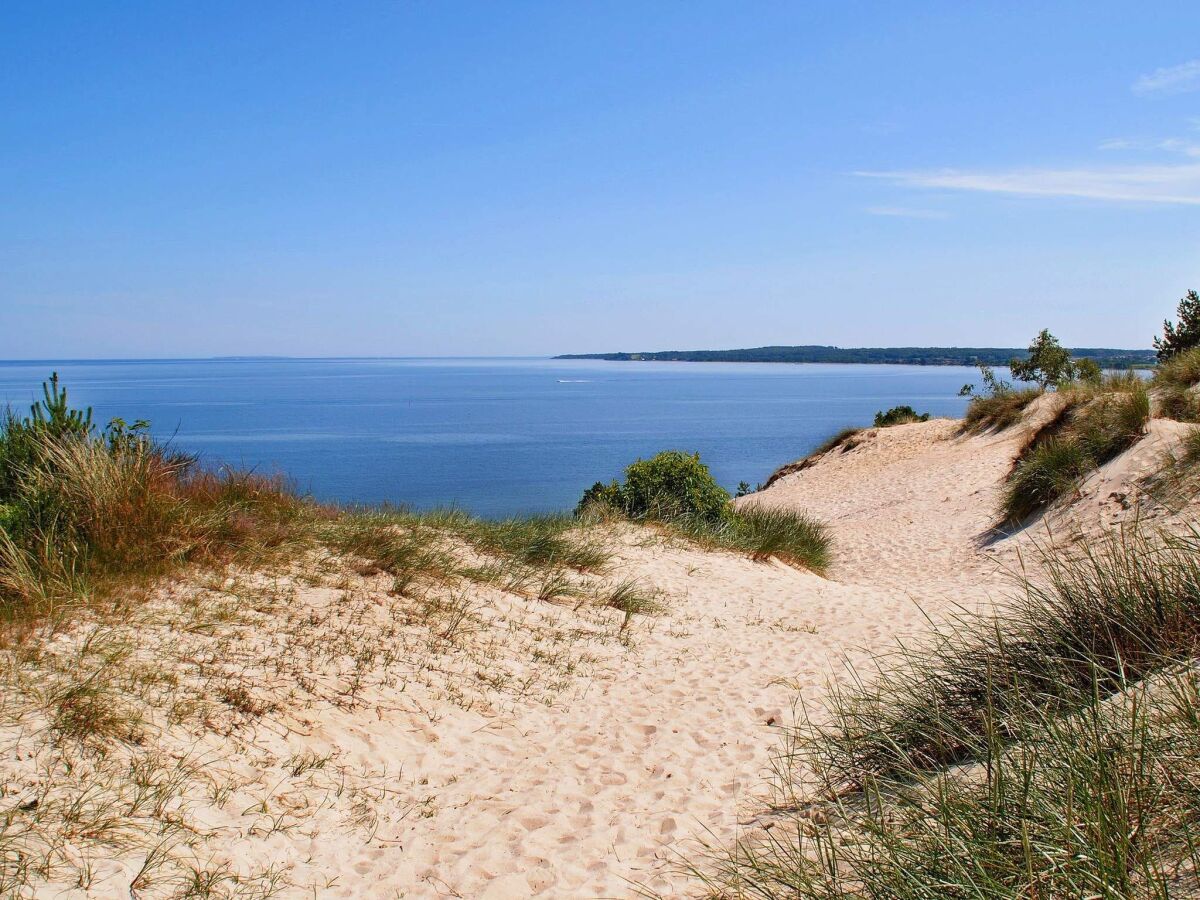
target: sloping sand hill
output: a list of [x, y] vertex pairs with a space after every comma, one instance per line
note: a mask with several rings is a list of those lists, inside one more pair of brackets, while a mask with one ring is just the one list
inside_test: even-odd
[[[21, 810], [0, 839], [32, 861], [51, 859], [44, 877], [28, 877], [38, 896], [158, 896], [189, 880], [214, 896], [357, 897], [628, 897], [643, 889], [680, 897], [690, 892], [679, 862], [702, 840], [727, 843], [762, 805], [781, 724], [791, 720], [795, 698], [817, 705], [843, 655], [862, 660], [956, 608], [977, 608], [1007, 590], [1008, 575], [1046, 523], [1035, 523], [1018, 536], [988, 540], [1000, 485], [1025, 437], [1021, 426], [998, 435], [958, 436], [958, 422], [937, 420], [865, 432], [851, 450], [837, 450], [740, 502], [802, 508], [830, 525], [837, 548], [828, 578], [723, 552], [707, 552], [639, 527], [613, 526], [617, 560], [604, 577], [614, 584], [632, 579], [660, 610], [624, 625], [621, 613], [552, 603], [482, 586], [458, 587], [418, 600], [389, 593], [386, 582], [330, 557], [307, 561], [288, 573], [171, 586], [118, 623], [95, 621], [47, 638], [38, 652], [11, 655], [9, 677], [25, 687], [8, 697], [0, 772], [3, 806]], [[1179, 435], [1172, 423], [1155, 422], [1149, 439], [1090, 478], [1077, 502], [1048, 516], [1058, 530], [1108, 528], [1134, 514], [1136, 480], [1154, 468]], [[104, 753], [47, 739], [55, 692], [78, 686], [81, 666], [104, 704], [141, 714], [127, 740]]]

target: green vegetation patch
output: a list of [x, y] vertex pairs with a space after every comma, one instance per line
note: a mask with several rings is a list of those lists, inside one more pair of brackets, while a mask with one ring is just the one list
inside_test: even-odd
[[114, 587], [140, 584], [191, 563], [263, 562], [309, 537], [302, 523], [319, 514], [317, 509], [300, 501], [281, 479], [230, 470], [210, 471], [199, 466], [194, 458], [166, 449], [149, 438], [147, 423], [116, 420], [100, 431], [92, 423], [91, 412], [72, 409], [55, 375], [45, 386], [43, 398], [25, 418], [9, 412], [0, 431], [0, 499], [4, 525], [0, 532], [0, 619], [10, 620], [47, 613], [65, 605], [104, 596]]
[[1166, 359], [1156, 370], [1152, 384], [1157, 396], [1162, 416], [1180, 421], [1191, 422], [1200, 421], [1200, 398], [1197, 394], [1197, 386], [1200, 382], [1200, 346], [1177, 352]]
[[881, 411], [876, 412], [874, 419], [874, 427], [884, 427], [928, 421], [930, 417], [929, 413], [918, 414], [911, 405], [902, 405], [891, 408], [885, 412]]
[[647, 460], [637, 460], [626, 468], [624, 482], [596, 483], [583, 494], [575, 513], [584, 519], [616, 514], [633, 520], [655, 523], [704, 546], [731, 549], [761, 561], [772, 557], [822, 573], [829, 562], [829, 539], [824, 526], [804, 514], [790, 511], [767, 510], [754, 506], [734, 508], [727, 492], [717, 483], [698, 455], [677, 451], [664, 451]]
[[1034, 435], [1018, 457], [1007, 479], [1001, 501], [1001, 517], [1005, 525], [1018, 525], [1076, 487], [1092, 471], [1130, 447], [1144, 435], [1150, 412], [1149, 396], [1141, 380], [1131, 375], [1110, 378], [1102, 387], [1091, 390], [1079, 388], [1063, 393], [1063, 404], [1058, 414]]

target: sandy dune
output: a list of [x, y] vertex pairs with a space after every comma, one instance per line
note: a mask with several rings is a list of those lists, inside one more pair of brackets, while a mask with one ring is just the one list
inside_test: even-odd
[[[850, 451], [836, 452], [742, 501], [805, 509], [830, 525], [837, 547], [829, 578], [673, 543], [650, 532], [624, 527], [613, 535], [619, 558], [609, 576], [652, 585], [662, 611], [621, 630], [621, 615], [609, 609], [580, 611], [477, 586], [443, 600], [437, 616], [417, 614], [369, 578], [339, 573], [332, 561], [324, 577], [300, 572], [269, 579], [174, 587], [126, 626], [106, 626], [105, 640], [133, 646], [126, 666], [178, 660], [168, 697], [213, 703], [199, 718], [168, 716], [165, 698], [147, 726], [144, 744], [188, 770], [190, 780], [170, 802], [192, 837], [173, 848], [190, 866], [222, 876], [216, 883], [226, 893], [278, 897], [632, 897], [639, 888], [684, 897], [689, 880], [679, 870], [699, 838], [727, 843], [766, 797], [771, 756], [797, 696], [816, 704], [844, 653], [856, 659], [890, 646], [953, 607], [976, 607], [1004, 591], [1025, 536], [985, 544], [998, 490], [1024, 435], [1019, 428], [999, 436], [956, 437], [957, 422], [942, 420], [871, 431]], [[63, 858], [73, 860], [38, 893], [47, 896], [128, 896], [154, 844], [104, 854], [69, 847]], [[99, 783], [129, 761], [109, 758], [91, 774], [60, 775], [63, 762], [37, 743], [36, 709], [20, 720], [27, 749], [1, 761], [5, 795], [21, 796], [57, 770], [65, 784], [86, 776]], [[1174, 435], [1159, 423], [1141, 455], [1100, 472], [1085, 487], [1084, 519], [1111, 525], [1114, 486], [1158, 460]], [[59, 637], [50, 661], [66, 666], [91, 663], [83, 632]], [[28, 676], [53, 684], [55, 665], [30, 662]], [[154, 896], [153, 877], [138, 896]]]

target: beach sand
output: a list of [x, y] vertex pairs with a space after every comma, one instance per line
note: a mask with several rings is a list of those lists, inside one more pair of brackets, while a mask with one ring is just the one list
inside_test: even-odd
[[[606, 579], [635, 579], [660, 607], [658, 614], [635, 616], [627, 629], [616, 610], [571, 608], [480, 586], [451, 590], [434, 616], [388, 594], [384, 582], [325, 564], [326, 577], [304, 572], [171, 586], [122, 626], [105, 625], [104, 640], [131, 647], [122, 667], [171, 668], [171, 684], [146, 722], [144, 744], [188, 774], [172, 804], [190, 837], [171, 851], [202, 871], [227, 874], [227, 891], [270, 889], [285, 897], [631, 897], [640, 890], [678, 897], [694, 893], [684, 861], [701, 862], [700, 844], [727, 845], [752, 823], [771, 796], [771, 762], [798, 701], [815, 710], [846, 659], [863, 662], [958, 609], [979, 609], [1011, 590], [1010, 575], [1038, 540], [1038, 524], [1012, 538], [988, 541], [1001, 483], [1025, 437], [1022, 427], [997, 435], [959, 437], [957, 421], [934, 421], [865, 432], [853, 450], [835, 452], [739, 502], [804, 510], [829, 525], [836, 546], [828, 577], [695, 547], [631, 525], [613, 528], [617, 557]], [[153, 856], [149, 839], [136, 848], [100, 853], [67, 846], [65, 858], [89, 861], [86, 886], [69, 866], [38, 891], [45, 896], [123, 896]], [[1154, 442], [1092, 477], [1072, 515], [1080, 530], [1112, 526], [1131, 513], [1110, 495], [1159, 459], [1176, 434], [1156, 421]], [[3, 761], [7, 795], [33, 790], [63, 763], [37, 740], [37, 711], [24, 718], [28, 752]], [[91, 659], [81, 628], [53, 644], [64, 668]], [[95, 783], [117, 785], [124, 760], [117, 754], [96, 765]], [[170, 716], [170, 699], [212, 703], [201, 716]], [[52, 684], [43, 661], [29, 670]]]

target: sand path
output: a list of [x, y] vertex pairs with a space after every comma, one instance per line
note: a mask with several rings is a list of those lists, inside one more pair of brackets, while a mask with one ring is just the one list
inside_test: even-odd
[[327, 848], [309, 863], [319, 870], [348, 855], [355, 877], [342, 880], [340, 895], [506, 897], [626, 897], [642, 886], [672, 896], [687, 893], [687, 882], [678, 872], [680, 856], [695, 853], [695, 836], [727, 842], [763, 798], [771, 753], [778, 748], [777, 724], [789, 721], [797, 691], [807, 700], [819, 700], [823, 684], [843, 653], [858, 657], [891, 644], [899, 634], [922, 630], [948, 604], [974, 605], [1006, 583], [990, 553], [978, 549], [978, 538], [989, 524], [997, 487], [1019, 445], [1019, 436], [957, 439], [953, 422], [942, 421], [875, 431], [863, 445], [788, 477], [747, 501], [806, 509], [832, 526], [838, 549], [830, 579], [720, 553], [628, 543], [621, 555], [621, 569], [658, 586], [668, 612], [640, 627], [630, 648], [608, 647], [593, 675], [552, 705], [519, 705], [494, 718], [449, 712], [441, 721], [398, 743], [393, 722], [361, 723], [337, 740], [377, 765], [383, 753], [410, 776], [429, 779], [434, 811], [399, 835], [402, 855], [383, 847]]
[[[223, 692], [238, 704], [273, 710], [199, 732], [168, 729], [163, 740], [174, 755], [200, 760], [213, 789], [183, 802], [192, 833], [202, 835], [200, 867], [256, 873], [282, 897], [373, 897], [557, 898], [632, 897], [641, 889], [687, 897], [696, 887], [682, 872], [682, 859], [697, 859], [698, 840], [727, 845], [770, 795], [770, 764], [797, 698], [819, 705], [827, 678], [841, 671], [842, 657], [863, 660], [955, 606], [975, 607], [1007, 584], [1000, 570], [1010, 551], [979, 546], [1021, 435], [956, 438], [956, 423], [943, 420], [871, 431], [857, 447], [781, 479], [768, 490], [739, 501], [804, 509], [830, 525], [837, 548], [829, 577], [666, 541], [638, 528], [621, 530], [611, 578], [632, 578], [655, 589], [662, 614], [636, 617], [625, 632], [616, 610], [575, 610], [474, 585], [442, 601], [466, 603], [473, 633], [452, 646], [436, 634], [455, 616], [408, 620], [411, 611], [368, 578], [320, 585], [302, 579], [258, 586], [271, 595], [258, 618], [235, 629], [181, 628], [178, 616], [214, 616], [221, 607], [198, 613], [196, 599], [164, 600], [164, 622], [137, 627], [137, 647], [152, 665], [175, 659], [187, 678], [223, 678], [198, 685], [202, 697]], [[59, 881], [44, 896], [128, 896], [130, 880], [147, 858], [136, 856], [95, 861], [87, 890]], [[349, 664], [390, 650], [391, 669]], [[250, 602], [222, 587], [236, 607]]]

